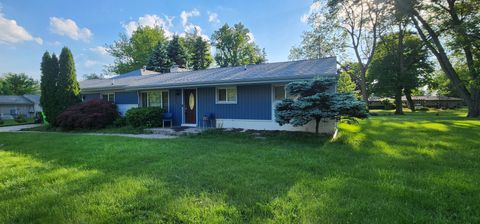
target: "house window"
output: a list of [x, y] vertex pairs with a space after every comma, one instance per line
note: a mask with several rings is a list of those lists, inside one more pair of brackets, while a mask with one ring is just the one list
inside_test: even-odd
[[288, 98], [289, 99], [295, 99], [295, 96], [288, 94], [285, 88], [287, 88], [283, 85], [274, 85], [273, 88], [273, 93], [274, 101], [281, 101]]
[[219, 104], [236, 104], [237, 102], [237, 88], [235, 87], [218, 87], [216, 90], [216, 103]]
[[286, 99], [286, 95], [285, 86], [281, 85], [282, 86], [274, 86], [274, 100], [276, 101], [280, 101]]
[[169, 107], [169, 92], [167, 91], [153, 91], [149, 92], [145, 92], [141, 93], [142, 103], [142, 107], [160, 107], [167, 111], [169, 110], [168, 105]]
[[107, 101], [110, 102], [114, 103], [115, 101], [115, 94], [113, 93], [105, 93], [103, 94], [102, 95], [102, 99]]

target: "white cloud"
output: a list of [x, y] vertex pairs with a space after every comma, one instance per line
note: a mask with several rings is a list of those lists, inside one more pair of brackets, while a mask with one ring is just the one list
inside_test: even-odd
[[123, 25], [124, 29], [128, 36], [131, 36], [135, 30], [136, 31], [139, 27], [162, 27], [165, 32], [165, 34], [168, 38], [174, 34], [168, 30], [173, 24], [173, 19], [176, 17], [170, 16], [164, 16], [164, 18], [160, 18], [158, 15], [152, 14], [154, 15], [147, 14], [145, 16], [139, 17], [137, 21], [131, 21], [126, 24]]
[[191, 24], [187, 24], [184, 28], [185, 32], [190, 33], [194, 33], [196, 30], [199, 34], [200, 33], [202, 32], [202, 28], [198, 25]]
[[98, 65], [99, 65], [103, 64], [97, 61], [91, 60], [86, 60], [84, 64], [86, 68], [90, 68], [94, 67]]
[[183, 37], [187, 34], [185, 33], [197, 33], [197, 35], [201, 36], [205, 41], [209, 41], [210, 40], [208, 36], [204, 34], [203, 35], [202, 28], [198, 25], [188, 24], [185, 28], [185, 32], [180, 34], [180, 36], [184, 36]]
[[43, 40], [41, 38], [32, 36], [26, 29], [21, 26], [19, 26], [15, 20], [11, 20], [4, 17], [4, 16], [0, 11], [0, 44], [13, 44], [20, 43], [26, 41], [34, 41], [39, 44], [43, 44]]
[[108, 55], [107, 48], [102, 46], [96, 46], [98, 47], [90, 48], [89, 49], [89, 50], [98, 54], [103, 55]]
[[61, 46], [62, 44], [62, 43], [58, 41], [55, 41], [51, 42], [46, 42], [50, 45], [55, 46]]
[[316, 1], [310, 5], [309, 10], [307, 13], [303, 14], [301, 18], [300, 17], [301, 22], [306, 23], [307, 23], [310, 16], [312, 14], [319, 11], [321, 9], [321, 5], [320, 1]]
[[180, 34], [182, 36], [184, 36], [186, 32], [187, 33], [193, 33], [197, 32], [197, 34], [201, 36], [204, 40], [209, 40], [208, 36], [202, 33], [202, 28], [198, 25], [193, 24], [189, 22], [189, 18], [192, 17], [200, 16], [200, 12], [196, 9], [195, 8], [191, 11], [182, 11], [180, 15], [180, 17], [182, 21], [182, 25], [185, 33]]
[[81, 40], [87, 42], [90, 40], [93, 35], [93, 34], [90, 29], [86, 28], [81, 28], [77, 26], [76, 22], [70, 19], [67, 19], [55, 17], [51, 17], [50, 20], [50, 30], [54, 33], [63, 36], [67, 36], [72, 39], [75, 40]]
[[200, 12], [195, 8], [193, 10], [188, 12], [186, 11], [182, 11], [180, 15], [181, 21], [182, 19], [182, 24], [184, 27], [187, 26], [189, 18], [191, 17], [200, 16]]
[[211, 23], [220, 23], [220, 21], [218, 17], [218, 14], [213, 12], [210, 12], [209, 10], [208, 14], [209, 18], [208, 16], [208, 21]]

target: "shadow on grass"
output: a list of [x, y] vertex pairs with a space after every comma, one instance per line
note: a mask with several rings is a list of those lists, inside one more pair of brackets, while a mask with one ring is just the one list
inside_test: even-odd
[[409, 118], [388, 120], [382, 117], [363, 121], [357, 126], [341, 124], [341, 137], [333, 143], [307, 135], [287, 134], [220, 133], [216, 132], [170, 140], [148, 140], [112, 137], [86, 136], [55, 133], [1, 134], [0, 169], [0, 221], [9, 223], [40, 222], [89, 223], [147, 222], [194, 223], [236, 223], [241, 222], [278, 223], [360, 222], [367, 223], [404, 222], [480, 222], [479, 156], [480, 122], [459, 119], [413, 120]]

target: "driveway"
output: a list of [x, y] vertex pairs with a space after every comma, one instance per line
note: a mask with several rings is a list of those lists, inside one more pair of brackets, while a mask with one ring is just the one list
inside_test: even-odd
[[0, 127], [0, 132], [17, 132], [23, 129], [37, 127], [41, 125], [42, 124], [30, 124], [26, 125], [20, 125], [12, 126]]

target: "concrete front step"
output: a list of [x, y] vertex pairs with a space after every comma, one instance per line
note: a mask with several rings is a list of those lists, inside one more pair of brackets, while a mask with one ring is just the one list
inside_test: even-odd
[[169, 135], [177, 136], [179, 135], [190, 134], [197, 134], [203, 131], [204, 130], [200, 128], [182, 127], [174, 127], [172, 128], [152, 128], [144, 129], [151, 132], [154, 134]]

